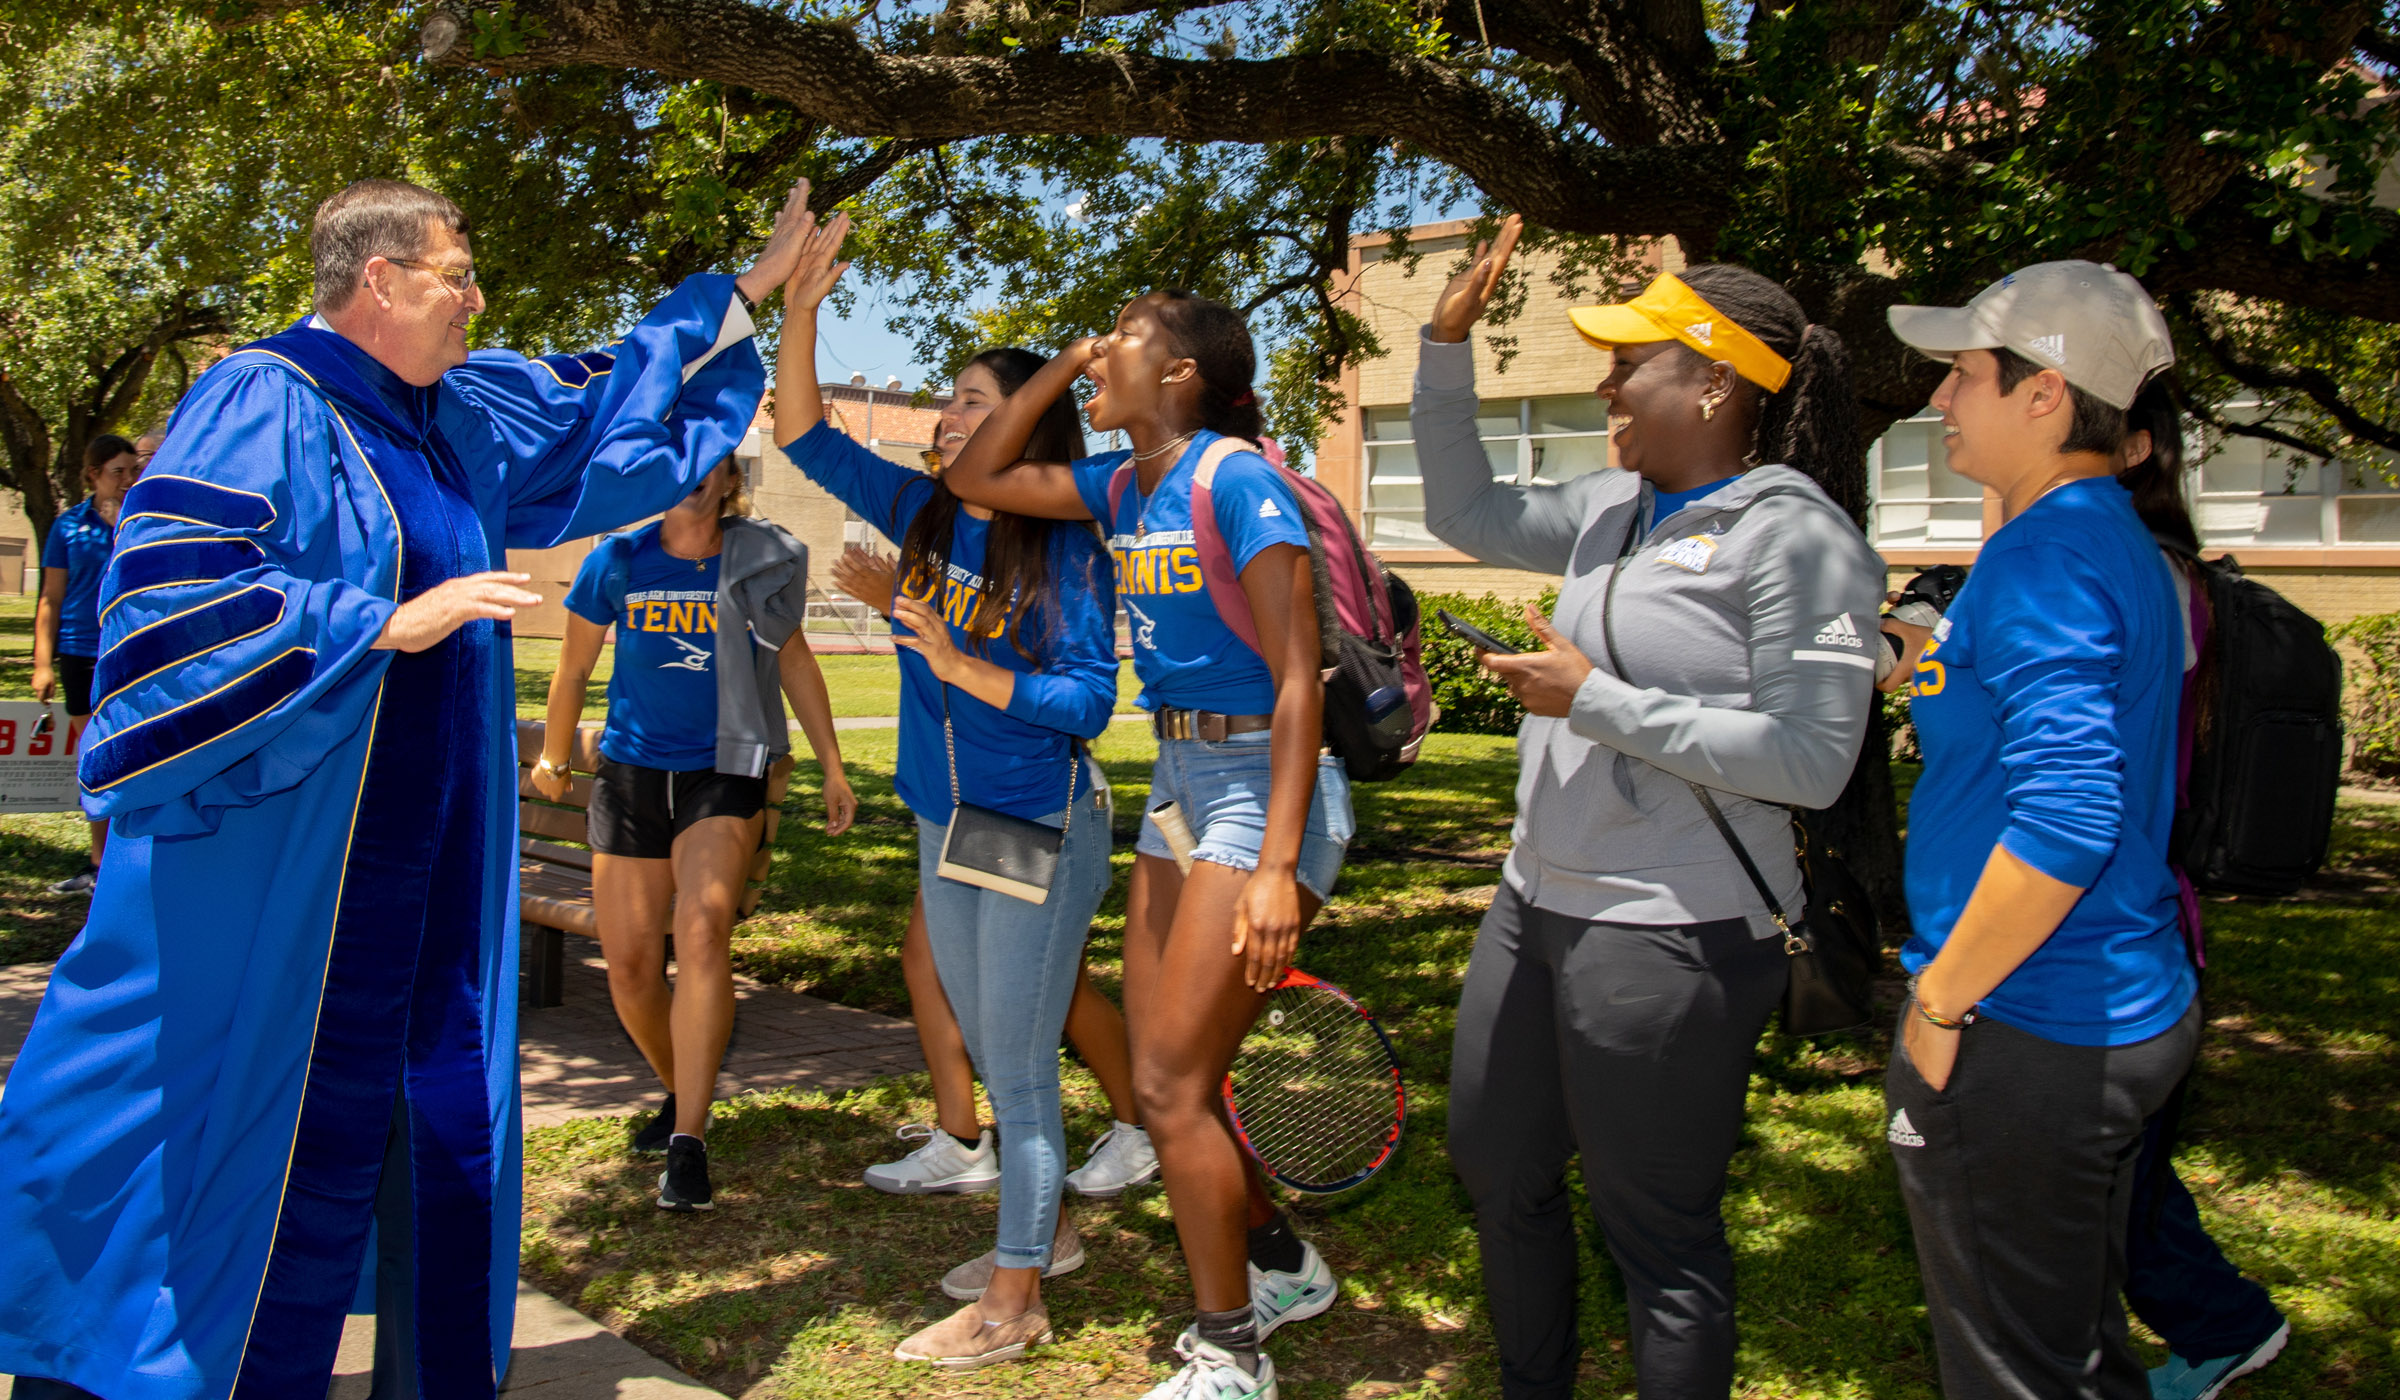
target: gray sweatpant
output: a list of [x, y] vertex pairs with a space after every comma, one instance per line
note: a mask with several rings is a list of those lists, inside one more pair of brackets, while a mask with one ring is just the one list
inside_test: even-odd
[[1738, 1143], [1755, 1043], [1789, 976], [1780, 939], [1757, 939], [1741, 919], [1674, 927], [1601, 923], [1540, 910], [1503, 885], [1481, 927], [1462, 995], [1453, 1053], [1449, 1153], [1476, 1209], [1483, 1272], [1507, 1400], [1560, 1400], [1571, 1395], [1581, 1348], [1576, 1325], [1577, 1249], [1564, 1172], [1570, 1156], [1580, 1152], [1586, 1194], [1627, 1285], [1630, 1331], [1641, 1400], [1722, 1400], [1731, 1390], [1735, 1350], [1733, 1265], [1719, 1210], [1729, 1158]]
[[2127, 1227], [2144, 1124], [2165, 1102], [2193, 1058], [2200, 1028], [2196, 1001], [2173, 1027], [2142, 1043], [2113, 1047], [2068, 1046], [1989, 1019], [1963, 1031], [1956, 1067], [1942, 1093], [1932, 1091], [1896, 1043], [1886, 1075], [1886, 1133], [1911, 1221], [1945, 1400], [2149, 1400], [2146, 1371], [2129, 1345], [2123, 1301]]

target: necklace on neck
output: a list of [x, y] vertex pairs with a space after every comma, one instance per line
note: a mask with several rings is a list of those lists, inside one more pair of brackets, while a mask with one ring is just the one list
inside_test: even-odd
[[1138, 450], [1132, 451], [1130, 455], [1132, 461], [1138, 464], [1152, 460], [1188, 442], [1196, 430], [1189, 430], [1145, 453]]

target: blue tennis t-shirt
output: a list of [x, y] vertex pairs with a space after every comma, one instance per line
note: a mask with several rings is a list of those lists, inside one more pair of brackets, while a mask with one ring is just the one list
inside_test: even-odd
[[[600, 746], [603, 756], [621, 763], [677, 771], [714, 769], [716, 757], [717, 696], [715, 671], [716, 619], [720, 557], [692, 560], [673, 557], [660, 543], [658, 522], [605, 539], [586, 557], [566, 600], [566, 609], [587, 621], [616, 627], [616, 657], [608, 691], [608, 718]], [[610, 576], [622, 559], [623, 600], [610, 598]]]
[[[1131, 454], [1120, 451], [1074, 462], [1075, 483], [1093, 517], [1105, 523], [1117, 567], [1118, 593], [1131, 626], [1135, 671], [1143, 686], [1138, 702], [1144, 709], [1175, 708], [1255, 715], [1272, 713], [1275, 697], [1271, 672], [1263, 658], [1225, 626], [1203, 579], [1191, 516], [1192, 484], [1198, 461], [1219, 435], [1202, 430], [1151, 493], [1130, 482], [1112, 519], [1109, 483]], [[1230, 455], [1219, 467], [1211, 484], [1216, 522], [1237, 572], [1265, 548], [1280, 543], [1306, 548], [1309, 541], [1298, 500], [1276, 467], [1255, 452]]]
[[99, 584], [113, 548], [115, 531], [87, 499], [58, 514], [48, 534], [41, 555], [41, 568], [65, 570], [67, 577], [56, 648], [60, 656], [97, 657], [101, 635], [98, 614]]

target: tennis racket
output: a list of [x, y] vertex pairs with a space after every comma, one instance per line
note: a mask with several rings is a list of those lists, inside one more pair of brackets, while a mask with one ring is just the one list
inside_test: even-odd
[[1238, 1138], [1273, 1181], [1308, 1194], [1334, 1194], [1363, 1184], [1395, 1156], [1408, 1115], [1405, 1086], [1388, 1038], [1372, 1016], [1345, 991], [1297, 969], [1289, 969], [1278, 984], [1230, 1068], [1222, 1091]]

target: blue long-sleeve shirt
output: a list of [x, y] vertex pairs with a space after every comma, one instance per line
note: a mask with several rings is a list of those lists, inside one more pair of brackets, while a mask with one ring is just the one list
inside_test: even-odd
[[[1017, 673], [1009, 704], [1003, 711], [954, 686], [947, 689], [957, 753], [960, 794], [966, 802], [1030, 819], [1048, 816], [1066, 806], [1071, 739], [1094, 737], [1106, 727], [1116, 699], [1118, 668], [1113, 642], [1114, 570], [1094, 533], [1079, 525], [1051, 525], [1049, 559], [1055, 606], [1038, 606], [1019, 623], [1018, 635], [1039, 660], [1029, 662], [1000, 632], [1007, 604], [981, 596], [989, 525], [961, 507], [954, 516], [947, 575], [935, 588], [903, 578], [900, 586], [940, 609], [958, 649]], [[802, 472], [895, 542], [935, 494], [935, 479], [885, 460], [827, 423], [819, 423], [784, 449]], [[944, 743], [943, 686], [921, 655], [901, 649], [901, 713], [895, 789], [914, 813], [946, 825], [953, 809]], [[1078, 794], [1090, 791], [1088, 774], [1076, 783]], [[896, 621], [894, 633], [913, 635]]]
[[1917, 932], [1901, 954], [1912, 973], [1932, 961], [1949, 936], [1996, 844], [2045, 874], [2086, 891], [2056, 931], [1980, 1004], [1985, 1013], [2042, 1037], [2077, 1045], [2131, 1045], [2168, 1029], [2187, 1007], [2197, 985], [2179, 933], [2176, 883], [2166, 855], [2173, 815], [2184, 622], [2159, 551], [2117, 482], [2093, 478], [2053, 490], [1993, 535], [1929, 646], [1912, 687], [1912, 709], [1926, 763], [1910, 807], [1905, 883]]

